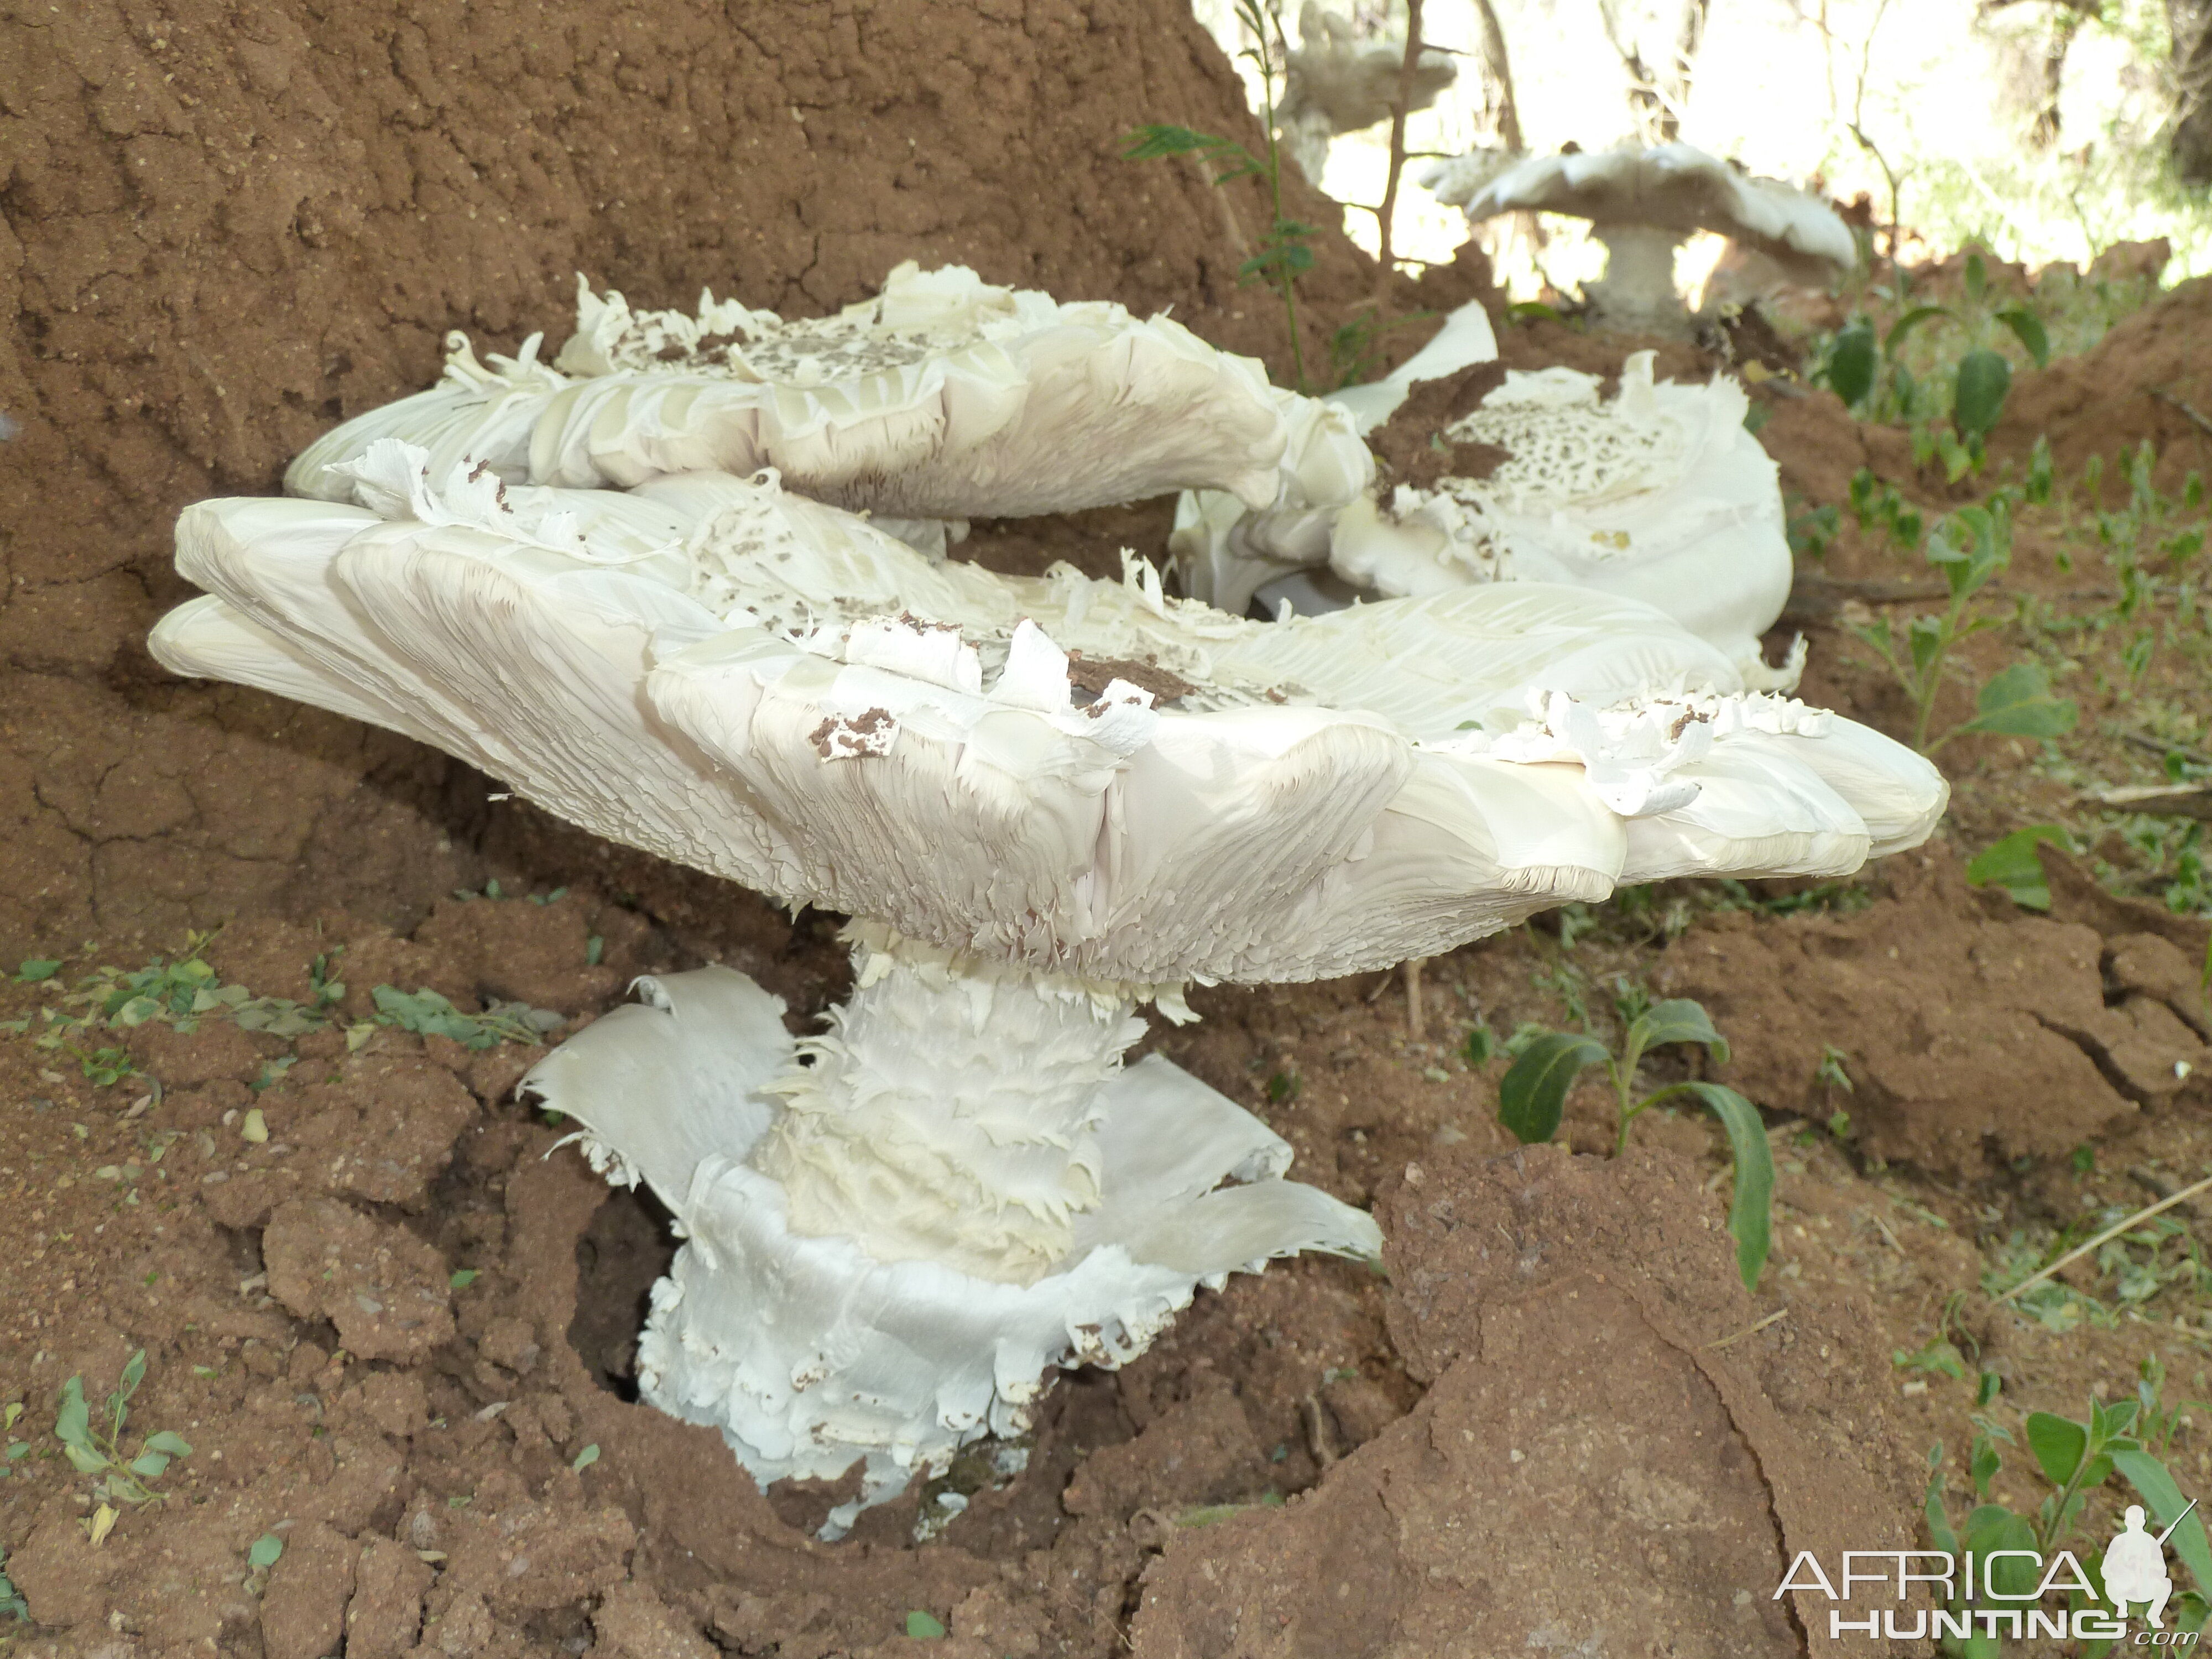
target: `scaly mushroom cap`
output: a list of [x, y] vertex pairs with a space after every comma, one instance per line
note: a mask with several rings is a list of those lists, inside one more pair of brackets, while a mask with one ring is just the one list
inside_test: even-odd
[[1710, 385], [1654, 384], [1650, 351], [1626, 359], [1615, 398], [1601, 402], [1597, 378], [1565, 368], [1510, 374], [1475, 410], [1438, 434], [1446, 444], [1478, 444], [1506, 453], [1484, 477], [1443, 476], [1425, 489], [1406, 483], [1356, 502], [1334, 520], [1329, 564], [1348, 583], [1388, 597], [1417, 595], [1500, 580], [1567, 582], [1643, 600], [1717, 646], [1757, 681], [1759, 642], [1785, 605], [1793, 575], [1775, 464], [1742, 425], [1748, 402], [1737, 383], [1717, 376]]
[[1646, 149], [1636, 146], [1534, 157], [1494, 170], [1487, 151], [1471, 165], [1467, 158], [1433, 164], [1419, 177], [1444, 203], [1462, 207], [1471, 223], [1515, 210], [1544, 211], [1589, 219], [1595, 226], [1645, 226], [1675, 233], [1678, 240], [1698, 231], [1716, 231], [1777, 258], [1796, 280], [1820, 284], [1849, 275], [1857, 263], [1856, 244], [1839, 216], [1816, 198], [1782, 181], [1750, 175], [1692, 146], [1676, 143]]
[[501, 481], [586, 488], [710, 469], [745, 475], [772, 465], [797, 489], [849, 509], [926, 520], [1075, 511], [1199, 486], [1227, 489], [1258, 504], [1269, 498], [1287, 434], [1261, 364], [1214, 350], [1164, 315], [1139, 321], [1117, 304], [1058, 304], [1043, 293], [992, 287], [963, 266], [922, 272], [911, 261], [893, 270], [880, 295], [828, 319], [790, 321], [703, 295], [698, 313], [633, 312], [618, 293], [596, 296], [580, 276], [578, 329], [550, 368], [536, 362], [537, 336], [517, 358], [478, 364], [464, 336], [450, 336], [447, 376], [438, 386], [345, 423], [309, 447], [286, 474], [295, 495], [343, 501], [353, 486], [344, 469], [380, 437], [408, 434], [428, 449], [435, 478], [461, 460], [484, 461]]
[[705, 474], [654, 482], [631, 496], [501, 487], [485, 473], [431, 487], [420, 449], [386, 441], [356, 469], [364, 507], [258, 498], [198, 503], [179, 523], [179, 569], [214, 593], [165, 617], [152, 647], [172, 669], [252, 683], [424, 738], [573, 823], [770, 894], [872, 919], [927, 944], [1130, 986], [1329, 977], [1443, 951], [1547, 907], [1657, 874], [1833, 875], [1927, 835], [1946, 798], [1940, 774], [1911, 752], [1830, 716], [1751, 696], [1728, 657], [1636, 600], [1535, 583], [1473, 587], [1268, 626], [1164, 598], [1149, 565], [1117, 586], [1060, 568], [1031, 581], [928, 560], [848, 514], [784, 494], [774, 481]]

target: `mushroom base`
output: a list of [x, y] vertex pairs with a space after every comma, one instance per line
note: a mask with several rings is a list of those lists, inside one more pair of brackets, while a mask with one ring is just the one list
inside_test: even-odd
[[[784, 1185], [750, 1162], [787, 1114], [775, 1087], [795, 1061], [780, 1000], [726, 969], [640, 981], [644, 1001], [602, 1018], [536, 1066], [523, 1085], [549, 1107], [579, 1121], [583, 1152], [612, 1182], [647, 1182], [672, 1212], [684, 1243], [653, 1294], [639, 1352], [641, 1395], [669, 1413], [716, 1428], [762, 1486], [787, 1476], [831, 1479], [863, 1462], [862, 1498], [832, 1515], [823, 1534], [838, 1536], [860, 1509], [896, 1495], [914, 1474], [941, 1470], [962, 1446], [986, 1436], [1022, 1433], [1054, 1366], [1119, 1365], [1139, 1355], [1202, 1285], [1304, 1249], [1371, 1257], [1382, 1243], [1372, 1218], [1312, 1188], [1281, 1180], [1291, 1148], [1235, 1103], [1157, 1055], [1111, 1072], [1091, 1095], [1086, 1115], [1096, 1157], [1097, 1203], [1069, 1217], [1067, 1251], [1030, 1284], [981, 1277], [935, 1260], [880, 1261], [853, 1237], [794, 1231]], [[1018, 1071], [1024, 1056], [1009, 1049], [1005, 1067]]]

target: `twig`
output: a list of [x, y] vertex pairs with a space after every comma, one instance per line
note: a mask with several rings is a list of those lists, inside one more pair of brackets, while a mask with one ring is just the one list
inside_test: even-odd
[[1398, 77], [1397, 93], [1393, 103], [1386, 186], [1378, 216], [1378, 303], [1386, 301], [1394, 271], [1393, 238], [1395, 211], [1406, 158], [1405, 137], [1422, 50], [1422, 16], [1424, 0], [1408, 0], [1407, 33]]
[[2203, 432], [2208, 435], [2212, 435], [2212, 420], [2185, 401], [2161, 389], [2153, 389], [2148, 395], [2154, 399], [2166, 404], [2179, 411]]
[[1790, 1310], [1786, 1306], [1776, 1310], [1749, 1327], [1729, 1336], [1705, 1345], [1705, 1352], [1723, 1348], [1766, 1328], [1784, 1318]]
[[2142, 1210], [2103, 1232], [1998, 1295], [1993, 1301], [2002, 1303], [2052, 1277], [2060, 1270], [2152, 1218], [2212, 1188], [2212, 1176], [2208, 1176]]
[[1408, 958], [1402, 965], [1408, 1008], [1408, 1034], [1410, 1042], [1419, 1042], [1425, 1040], [1425, 1012], [1422, 983], [1422, 971], [1428, 957]]

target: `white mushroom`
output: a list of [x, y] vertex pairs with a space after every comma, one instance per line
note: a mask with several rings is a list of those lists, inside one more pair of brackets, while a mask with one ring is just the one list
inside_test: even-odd
[[1500, 580], [1567, 582], [1640, 599], [1722, 649], [1755, 688], [1791, 688], [1803, 663], [1801, 648], [1780, 671], [1764, 667], [1759, 643], [1786, 604], [1794, 574], [1775, 463], [1743, 425], [1748, 400], [1735, 380], [1717, 375], [1706, 386], [1652, 381], [1653, 354], [1644, 350], [1625, 360], [1616, 397], [1601, 401], [1597, 377], [1564, 368], [1508, 374], [1478, 408], [1437, 434], [1444, 445], [1478, 444], [1505, 453], [1485, 477], [1443, 474], [1425, 484], [1388, 482], [1344, 510], [1333, 523], [1329, 566], [1355, 589], [1393, 598]]
[[703, 295], [697, 314], [633, 311], [619, 294], [595, 295], [580, 276], [578, 328], [550, 368], [536, 362], [537, 336], [517, 357], [478, 365], [464, 336], [449, 336], [447, 376], [438, 386], [345, 423], [309, 447], [286, 474], [292, 494], [344, 501], [350, 484], [337, 467], [359, 459], [375, 439], [404, 431], [425, 444], [439, 471], [466, 456], [507, 483], [629, 486], [662, 474], [719, 468], [743, 475], [772, 465], [797, 489], [848, 508], [915, 520], [1076, 511], [1199, 486], [1225, 489], [1261, 505], [1270, 497], [1287, 433], [1261, 364], [1215, 350], [1164, 315], [1141, 321], [1112, 303], [1058, 304], [1043, 293], [992, 287], [963, 266], [924, 272], [910, 261], [893, 270], [879, 295], [827, 319], [790, 321]]
[[[1285, 90], [1277, 112], [1285, 148], [1310, 181], [1320, 185], [1332, 137], [1363, 130], [1392, 118], [1400, 94], [1406, 46], [1404, 38], [1382, 38], [1362, 46], [1351, 20], [1307, 0], [1299, 13], [1300, 45], [1286, 54]], [[1427, 107], [1455, 81], [1456, 67], [1449, 53], [1425, 49], [1417, 59], [1407, 113]]]
[[1798, 280], [1824, 285], [1850, 274], [1858, 259], [1856, 242], [1839, 216], [1820, 201], [1782, 181], [1753, 176], [1690, 145], [1676, 143], [1646, 149], [1632, 146], [1530, 158], [1496, 171], [1489, 151], [1475, 160], [1434, 163], [1419, 177], [1442, 201], [1462, 207], [1472, 224], [1511, 210], [1536, 210], [1587, 219], [1609, 254], [1606, 276], [1585, 289], [1595, 315], [1604, 326], [1633, 331], [1682, 332], [1688, 319], [1674, 284], [1674, 251], [1698, 231], [1715, 231], [1771, 257]]
[[1126, 1361], [1203, 1285], [1300, 1249], [1370, 1255], [1380, 1243], [1370, 1218], [1283, 1176], [1290, 1148], [1231, 1103], [1157, 1057], [1124, 1066], [1145, 1000], [1177, 1018], [1188, 981], [1296, 980], [1350, 974], [1445, 950], [1553, 904], [1658, 874], [1832, 874], [1925, 836], [1944, 803], [1941, 775], [1894, 743], [1796, 704], [1747, 694], [1728, 658], [1636, 601], [1538, 583], [1474, 587], [1265, 626], [1165, 597], [1151, 567], [1133, 560], [1124, 582], [1009, 578], [929, 559], [848, 514], [785, 494], [774, 478], [702, 473], [656, 479], [629, 495], [500, 486], [483, 470], [426, 475], [424, 451], [386, 440], [352, 470], [360, 507], [287, 499], [201, 502], [179, 520], [179, 569], [211, 592], [165, 617], [151, 646], [170, 668], [259, 685], [435, 742], [573, 823], [765, 892], [851, 914], [856, 988], [819, 1037], [793, 1044], [773, 997], [720, 968], [643, 981], [644, 1003], [596, 1022], [533, 1071], [531, 1086], [584, 1127], [585, 1151], [610, 1178], [650, 1182], [687, 1239], [653, 1302], [640, 1356], [645, 1397], [720, 1431], [760, 1481], [865, 1467], [869, 1503], [981, 1435], [1018, 1430], [1054, 1365]]
[[[1460, 307], [1419, 350], [1379, 381], [1343, 388], [1317, 399], [1278, 391], [1290, 434], [1273, 501], [1256, 509], [1236, 495], [1218, 490], [1186, 491], [1179, 500], [1169, 549], [1183, 592], [1231, 614], [1243, 615], [1262, 587], [1270, 598], [1327, 561], [1333, 526], [1340, 512], [1372, 489], [1375, 464], [1363, 438], [1396, 411], [1417, 382], [1443, 378], [1497, 356], [1496, 337], [1480, 301]], [[1293, 604], [1300, 612], [1332, 607], [1317, 594], [1311, 604]]]

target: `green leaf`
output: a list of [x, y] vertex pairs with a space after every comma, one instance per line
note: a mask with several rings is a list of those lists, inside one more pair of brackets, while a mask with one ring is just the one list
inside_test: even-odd
[[2011, 375], [2010, 365], [2002, 356], [1984, 347], [1967, 353], [1959, 362], [1954, 385], [1954, 424], [1963, 436], [1986, 437], [1998, 422], [2008, 392]]
[[132, 1397], [143, 1379], [147, 1367], [145, 1351], [141, 1349], [133, 1353], [122, 1370], [117, 1393], [117, 1403], [127, 1401]]
[[1177, 125], [1156, 124], [1139, 127], [1127, 137], [1121, 159], [1134, 161], [1157, 159], [1188, 154], [1212, 155], [1224, 150], [1242, 151], [1242, 147], [1226, 139]]
[[169, 1457], [159, 1451], [147, 1451], [131, 1462], [128, 1467], [131, 1473], [145, 1480], [157, 1479], [165, 1473], [170, 1461]]
[[82, 1376], [72, 1376], [63, 1385], [54, 1431], [57, 1437], [69, 1446], [88, 1448], [88, 1408], [83, 1396]]
[[2039, 368], [2047, 368], [2051, 352], [2048, 334], [2041, 319], [2026, 308], [2014, 307], [1995, 313], [1995, 319], [2009, 329], [2027, 350]]
[[1729, 1140], [1736, 1168], [1729, 1226], [1735, 1243], [1739, 1273], [1747, 1289], [1754, 1287], [1771, 1249], [1771, 1207], [1775, 1174], [1771, 1149], [1759, 1111], [1742, 1094], [1723, 1085], [1695, 1080], [1682, 1086], [1705, 1103], [1720, 1120]]
[[[1976, 1577], [1996, 1595], [2023, 1601], [2031, 1597], [2037, 1581], [2037, 1569], [2027, 1558], [2035, 1553], [2037, 1541], [2033, 1529], [2026, 1520], [1999, 1505], [1988, 1504], [1977, 1509], [1968, 1521], [1965, 1543], [1968, 1550], [1985, 1561], [1984, 1570]], [[2022, 1553], [1986, 1565], [1986, 1557], [1997, 1551]]]
[[1726, 1065], [1730, 1055], [1728, 1042], [1716, 1030], [1703, 1006], [1692, 999], [1674, 999], [1655, 1004], [1631, 1024], [1626, 1036], [1626, 1051], [1634, 1057], [1660, 1047], [1680, 1042], [1693, 1042], [1705, 1047], [1717, 1063]]
[[2087, 1448], [2088, 1436], [2085, 1425], [2046, 1412], [2030, 1413], [2025, 1428], [2027, 1442], [2045, 1474], [2054, 1486], [2063, 1487], [2080, 1469]]
[[1838, 332], [1831, 348], [1826, 365], [1826, 377], [1829, 386], [1847, 407], [1856, 406], [1864, 401], [1873, 389], [1877, 368], [1877, 352], [1872, 324], [1861, 319]]
[[[2172, 1526], [2185, 1508], [2187, 1502], [2160, 1460], [2146, 1450], [2116, 1450], [2111, 1456], [2115, 1468], [2142, 1497], [2163, 1528]], [[2201, 1510], [2190, 1514], [2173, 1532], [2168, 1544], [2188, 1566], [2200, 1589], [2212, 1589], [2212, 1548], [2209, 1548]]]
[[480, 1275], [480, 1269], [465, 1268], [455, 1272], [449, 1277], [449, 1288], [455, 1291], [463, 1290], [474, 1283]]
[[1534, 1038], [1522, 1051], [1500, 1082], [1498, 1121], [1524, 1145], [1547, 1142], [1557, 1133], [1567, 1093], [1582, 1068], [1608, 1060], [1607, 1049], [1589, 1036], [1549, 1031]]
[[1507, 306], [1506, 315], [1509, 323], [1526, 323], [1540, 320], [1563, 324], [1564, 319], [1555, 308], [1538, 301], [1523, 301]]
[[911, 1610], [906, 1616], [905, 1631], [908, 1637], [915, 1639], [941, 1639], [946, 1635], [946, 1628], [943, 1623], [925, 1610]]
[[1930, 1539], [1937, 1549], [1956, 1555], [1960, 1548], [1959, 1540], [1950, 1523], [1943, 1499], [1944, 1479], [1942, 1470], [1942, 1443], [1938, 1441], [1929, 1453], [1929, 1466], [1931, 1472], [1923, 1498], [1923, 1510]]
[[52, 979], [62, 964], [60, 959], [24, 959], [21, 963], [16, 979], [18, 983], [34, 983]]
[[1923, 323], [1938, 319], [1955, 319], [1955, 314], [1947, 307], [1936, 305], [1924, 305], [1910, 309], [1891, 327], [1883, 342], [1883, 356], [1894, 357], [1900, 346], [1913, 331]]
[[64, 1443], [64, 1452], [69, 1461], [79, 1473], [89, 1474], [100, 1474], [110, 1467], [109, 1460], [88, 1444], [71, 1442]]
[[578, 1473], [595, 1464], [600, 1458], [600, 1449], [595, 1442], [587, 1445], [581, 1449], [572, 1462], [572, 1469]]
[[2075, 847], [2071, 835], [2061, 825], [2046, 823], [2028, 826], [2013, 832], [1993, 843], [1967, 864], [1965, 874], [1970, 885], [2000, 885], [2022, 908], [2048, 911], [2051, 902], [2047, 880], [2034, 848], [2046, 841], [2071, 852]]
[[193, 1449], [182, 1437], [173, 1431], [163, 1431], [149, 1437], [145, 1443], [145, 1448], [149, 1450], [168, 1454], [173, 1456], [188, 1456], [192, 1455]]
[[2053, 697], [2046, 672], [2039, 663], [2014, 663], [1990, 678], [1978, 695], [1976, 715], [1956, 730], [2046, 740], [2074, 730], [2078, 719], [2078, 708], [2072, 701]]
[[284, 1541], [272, 1533], [265, 1533], [253, 1541], [247, 1553], [249, 1565], [255, 1569], [266, 1569], [276, 1564], [284, 1552]]

